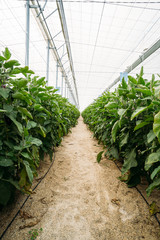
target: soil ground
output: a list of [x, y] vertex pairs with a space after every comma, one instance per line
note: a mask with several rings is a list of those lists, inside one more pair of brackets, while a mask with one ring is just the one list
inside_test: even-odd
[[[104, 158], [99, 165], [96, 161], [97, 153], [103, 149], [92, 136], [92, 134], [83, 122], [81, 117], [77, 126], [72, 129], [72, 133], [65, 137], [60, 147], [57, 148], [55, 161], [52, 167], [46, 177], [41, 183], [31, 196], [3, 238], [5, 240], [25, 240], [32, 239], [29, 232], [32, 228], [39, 232], [37, 239], [46, 240], [144, 240], [160, 240], [160, 228], [154, 217], [150, 217], [148, 207], [140, 195], [135, 188], [129, 189], [124, 182], [120, 182], [117, 178], [121, 174], [113, 162]], [[7, 224], [19, 207], [25, 196], [20, 196], [14, 206], [6, 209], [1, 213], [0, 220], [0, 232], [1, 234]], [[39, 175], [40, 178], [51, 164], [47, 158], [42, 164]], [[157, 205], [160, 198], [160, 192], [155, 191], [151, 198], [148, 199], [149, 202], [156, 201]], [[145, 186], [141, 184], [140, 189], [145, 194]], [[38, 230], [42, 227], [42, 231]]]

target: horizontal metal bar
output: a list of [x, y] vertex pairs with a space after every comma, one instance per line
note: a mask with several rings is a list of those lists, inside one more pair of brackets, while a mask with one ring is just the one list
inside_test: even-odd
[[39, 7], [36, 5], [29, 5], [29, 8], [35, 9]]
[[[154, 44], [144, 53], [132, 64], [123, 72], [125, 72], [129, 73], [130, 72], [134, 69], [139, 65], [152, 54], [157, 50], [160, 48], [160, 39]], [[116, 79], [115, 79], [113, 83], [109, 85], [110, 86], [106, 88], [104, 92], [109, 90], [110, 89], [117, 83], [120, 81], [120, 76]]]

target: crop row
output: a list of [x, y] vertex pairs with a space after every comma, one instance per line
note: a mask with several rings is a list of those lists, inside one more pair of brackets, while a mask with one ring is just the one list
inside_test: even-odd
[[[106, 92], [92, 103], [91, 105], [84, 110], [82, 114], [84, 121], [94, 133], [94, 136], [101, 142], [102, 142], [107, 150], [105, 154], [122, 162], [122, 167], [121, 171], [122, 175], [120, 179], [128, 184], [129, 187], [135, 186], [141, 182], [142, 178], [146, 178], [149, 184], [148, 188], [146, 189], [148, 197], [155, 188], [160, 188], [160, 80], [156, 80], [154, 74], [150, 81], [143, 78], [143, 66], [139, 75], [137, 73], [136, 78], [129, 76], [128, 79], [128, 83], [123, 79], [122, 81], [114, 92]], [[98, 159], [100, 162], [100, 155], [103, 153], [100, 153]]]
[[79, 116], [79, 112], [74, 105], [70, 104], [67, 99], [57, 94], [54, 88], [46, 85], [45, 78], [40, 78], [37, 76], [33, 76], [34, 72], [28, 69], [28, 67], [20, 67], [18, 60], [11, 60], [11, 54], [7, 47], [0, 57], [0, 206], [5, 205], [12, 200], [16, 188], [21, 191], [26, 193], [30, 192], [34, 176], [37, 176], [37, 168], [40, 164], [40, 160], [44, 159], [45, 154], [49, 154], [51, 161], [54, 149], [54, 148], [60, 144], [63, 136], [67, 134], [70, 128], [76, 125]]

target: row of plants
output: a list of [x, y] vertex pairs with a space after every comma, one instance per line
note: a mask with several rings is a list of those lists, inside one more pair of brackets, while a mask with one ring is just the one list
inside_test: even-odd
[[78, 110], [74, 105], [70, 104], [68, 100], [60, 95], [56, 94], [56, 90], [52, 87], [46, 85], [45, 78], [34, 76], [34, 72], [27, 67], [21, 67], [17, 60], [11, 60], [11, 54], [7, 47], [0, 57], [0, 206], [6, 205], [14, 196], [15, 188], [25, 193], [30, 193], [33, 179], [37, 174], [37, 169], [40, 163], [40, 160], [44, 159], [45, 154], [49, 154], [51, 161], [54, 149], [54, 148], [60, 144], [62, 140], [62, 137], [68, 133], [71, 127], [75, 126], [78, 118], [80, 114]]
[[[82, 114], [84, 121], [94, 133], [94, 135], [99, 141], [99, 143], [103, 143], [106, 150], [105, 155], [122, 162], [121, 175], [120, 179], [128, 184], [129, 187], [133, 187], [140, 183], [143, 178], [146, 178], [149, 184], [148, 188], [146, 189], [148, 197], [155, 188], [160, 189], [160, 80], [156, 80], [154, 74], [150, 81], [143, 78], [143, 66], [140, 72], [136, 77], [128, 76], [128, 83], [123, 79], [114, 92], [106, 92], [85, 109]], [[97, 157], [97, 161], [101, 160], [102, 153], [101, 151]]]

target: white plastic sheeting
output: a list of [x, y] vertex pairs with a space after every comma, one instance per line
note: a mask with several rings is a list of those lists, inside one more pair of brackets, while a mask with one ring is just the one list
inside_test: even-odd
[[[81, 111], [103, 92], [119, 75], [122, 72], [140, 56], [145, 51], [160, 38], [160, 3], [151, 1], [105, 1], [100, 0], [94, 1], [63, 0], [67, 24], [77, 85]], [[0, 50], [3, 50], [5, 46], [8, 46], [12, 53], [14, 58], [17, 58], [24, 66], [25, 54], [25, 1], [7, 0], [0, 0]], [[37, 75], [46, 76], [47, 45], [38, 26], [36, 19], [33, 15], [34, 9], [31, 12], [30, 47], [30, 68], [34, 70]], [[144, 65], [145, 78], [150, 78], [152, 74], [160, 73], [160, 50], [158, 50], [140, 65]], [[47, 21], [53, 36], [62, 30], [59, 19], [58, 10], [47, 19]], [[49, 84], [55, 86], [56, 76], [56, 64], [52, 55], [50, 53], [49, 76]], [[44, 12], [45, 18], [56, 9], [56, 4], [55, 0], [48, 0]], [[61, 33], [54, 38], [57, 49], [64, 43], [63, 33]], [[58, 52], [62, 57], [66, 49], [62, 47]], [[139, 72], [141, 66], [131, 71], [133, 75]], [[65, 63], [65, 67], [70, 75], [69, 63]], [[64, 64], [67, 60], [67, 55], [62, 58]], [[61, 76], [59, 72], [59, 86], [61, 86]], [[43, 8], [44, 1], [39, 1]]]

